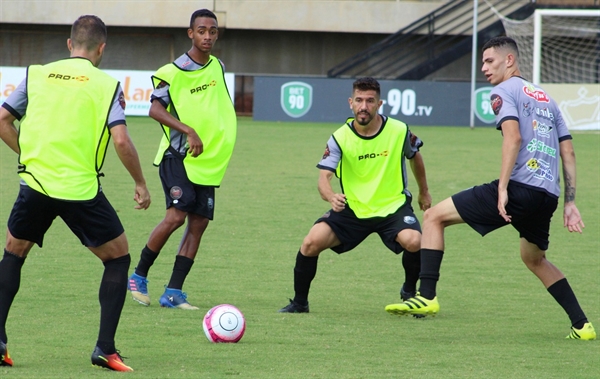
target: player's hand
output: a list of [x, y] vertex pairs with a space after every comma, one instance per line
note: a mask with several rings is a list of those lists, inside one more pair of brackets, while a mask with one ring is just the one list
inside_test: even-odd
[[145, 184], [143, 185], [136, 185], [135, 189], [134, 200], [138, 205], [135, 206], [135, 209], [147, 209], [150, 205], [151, 201], [150, 194], [148, 190], [146, 185]]
[[564, 227], [568, 228], [569, 232], [575, 232], [582, 233], [582, 230], [585, 226], [583, 222], [580, 214], [574, 202], [565, 203], [563, 216], [564, 222]]
[[430, 208], [432, 203], [432, 198], [428, 191], [424, 191], [426, 192], [419, 192], [418, 199], [418, 203], [421, 210], [424, 211]]
[[188, 147], [188, 152], [192, 157], [196, 157], [203, 153], [203, 143], [198, 135], [194, 129], [190, 128], [190, 130], [187, 135], [187, 141], [189, 148]]
[[499, 215], [507, 222], [510, 223], [512, 218], [512, 216], [508, 215], [506, 211], [505, 207], [508, 202], [508, 197], [507, 190], [505, 189], [500, 189], [499, 187], [498, 194], [498, 200], [497, 207], [499, 211]]
[[346, 203], [346, 196], [343, 194], [334, 194], [330, 199], [329, 201], [332, 207], [332, 211], [339, 212], [345, 209]]

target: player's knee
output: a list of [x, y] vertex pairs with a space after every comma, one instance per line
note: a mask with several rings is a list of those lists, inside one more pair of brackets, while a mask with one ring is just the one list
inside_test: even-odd
[[304, 238], [300, 251], [302, 255], [310, 257], [318, 256], [323, 249], [318, 242], [311, 236], [309, 235]]
[[410, 233], [400, 234], [397, 241], [403, 247], [405, 251], [412, 252], [416, 252], [420, 250], [421, 246], [421, 234], [417, 231], [411, 229]]
[[428, 223], [432, 223], [435, 218], [435, 211], [432, 209], [434, 208], [430, 208], [426, 210], [423, 215], [423, 224]]
[[171, 230], [175, 230], [182, 226], [185, 223], [186, 215], [185, 213], [179, 214], [181, 213], [175, 213], [173, 214], [168, 214], [163, 221]]

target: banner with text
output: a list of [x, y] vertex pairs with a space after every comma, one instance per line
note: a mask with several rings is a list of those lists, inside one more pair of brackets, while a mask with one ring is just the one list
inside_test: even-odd
[[[155, 71], [117, 70], [102, 70], [116, 79], [120, 82], [123, 89], [126, 104], [125, 114], [128, 116], [147, 116], [150, 108], [150, 97], [153, 90], [151, 78]], [[25, 77], [26, 71], [26, 67], [0, 67], [0, 102], [3, 102], [9, 96]], [[225, 79], [232, 101], [235, 93], [235, 75], [232, 73], [225, 73]]]
[[[279, 77], [257, 76], [254, 81], [254, 120], [277, 121], [334, 122], [343, 123], [347, 117], [353, 116], [348, 101], [351, 95], [353, 79]], [[382, 105], [379, 112], [403, 121], [410, 125], [468, 126], [470, 122], [470, 83], [461, 82], [406, 81], [380, 80]], [[556, 100], [565, 116], [569, 129], [600, 129], [599, 114], [600, 87], [592, 85], [560, 85], [542, 85]], [[475, 121], [477, 126], [495, 126], [495, 118], [490, 102], [491, 85], [482, 83], [475, 91]]]
[[[256, 76], [254, 82], [254, 105], [253, 114], [254, 120], [275, 121], [342, 122], [353, 115], [347, 100], [351, 96], [353, 79], [278, 77]], [[379, 112], [403, 121], [410, 125], [469, 125], [470, 83], [418, 81], [402, 81], [380, 80], [382, 105]], [[478, 89], [477, 120], [479, 126], [494, 124], [494, 115], [489, 103], [490, 86]]]

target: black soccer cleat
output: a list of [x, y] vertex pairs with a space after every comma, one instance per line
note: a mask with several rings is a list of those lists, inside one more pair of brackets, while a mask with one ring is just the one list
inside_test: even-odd
[[290, 299], [290, 303], [286, 306], [280, 309], [278, 312], [283, 313], [309, 313], [309, 306], [308, 301], [306, 305], [302, 305]]
[[112, 354], [105, 354], [97, 345], [91, 356], [92, 365], [104, 368], [115, 371], [126, 372], [134, 371], [132, 368], [124, 364], [121, 356], [118, 351]]

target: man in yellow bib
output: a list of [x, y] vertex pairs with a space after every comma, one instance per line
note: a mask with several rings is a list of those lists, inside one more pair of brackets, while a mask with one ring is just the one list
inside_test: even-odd
[[[106, 26], [98, 17], [89, 15], [78, 18], [73, 25], [67, 44], [70, 51], [70, 58], [43, 65], [28, 66], [26, 78], [7, 99], [0, 109], [0, 138], [19, 155], [20, 191], [9, 218], [6, 245], [3, 258], [0, 262], [0, 365], [13, 366], [13, 361], [6, 350], [7, 337], [5, 327], [9, 310], [19, 288], [22, 267], [29, 252], [35, 243], [42, 247], [44, 235], [58, 215], [87, 248], [104, 262], [104, 271], [99, 290], [100, 312], [100, 328], [97, 343], [91, 357], [92, 364], [116, 371], [134, 371], [125, 365], [115, 347], [115, 334], [127, 292], [126, 284], [131, 260], [123, 227], [114, 209], [104, 195], [99, 180], [109, 139], [112, 136], [117, 155], [135, 182], [134, 199], [137, 203], [136, 209], [146, 209], [150, 204], [150, 198], [142, 172], [137, 152], [128, 134], [125, 121], [123, 92], [118, 81], [98, 69], [106, 45], [107, 33]], [[14, 124], [15, 119], [21, 121], [18, 132]]]
[[[427, 210], [431, 204], [431, 197], [428, 191], [424, 162], [419, 150], [423, 143], [408, 128], [407, 124], [377, 113], [382, 103], [380, 96], [380, 85], [375, 79], [367, 77], [356, 80], [353, 84], [353, 91], [349, 103], [354, 115], [330, 137], [323, 157], [317, 166], [320, 170], [318, 188], [322, 199], [331, 204], [331, 209], [317, 220], [305, 238], [297, 254], [294, 270], [294, 284], [295, 296], [288, 305], [278, 311], [286, 313], [309, 313], [308, 296], [310, 285], [316, 274], [318, 255], [329, 247], [338, 254], [352, 250], [372, 233], [378, 233], [387, 248], [397, 254], [404, 252], [402, 262], [405, 272], [405, 280], [400, 290], [400, 297], [405, 299], [415, 295], [420, 268], [420, 254], [421, 228], [411, 206], [412, 196], [407, 187], [408, 181], [405, 165], [405, 157], [409, 162], [419, 188], [418, 202], [421, 210]], [[335, 193], [330, 183], [334, 173], [339, 179], [343, 193]]]
[[173, 232], [187, 222], [175, 261], [171, 278], [159, 302], [163, 307], [193, 310], [199, 309], [188, 303], [187, 296], [182, 290], [183, 284], [192, 267], [202, 236], [214, 214], [215, 198], [215, 188], [219, 186], [227, 168], [235, 143], [237, 122], [234, 108], [225, 82], [223, 64], [210, 53], [219, 36], [216, 16], [210, 10], [202, 9], [192, 13], [188, 35], [192, 42], [192, 48], [173, 62], [161, 67], [152, 78], [154, 85], [150, 115], [162, 125], [164, 133], [155, 162], [158, 167], [166, 199], [166, 215], [152, 232], [146, 245], [143, 249], [134, 273], [129, 278], [128, 285], [134, 300], [146, 306], [150, 304], [147, 282], [148, 271]]

